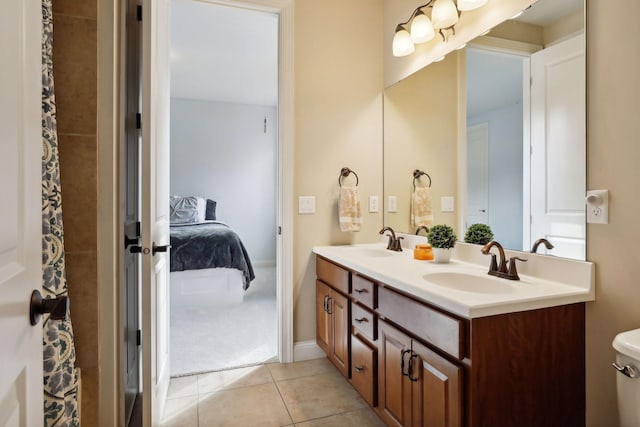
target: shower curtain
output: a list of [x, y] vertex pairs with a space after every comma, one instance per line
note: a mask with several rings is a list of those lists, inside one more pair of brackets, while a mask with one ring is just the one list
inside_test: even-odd
[[[52, 298], [68, 294], [65, 273], [64, 248], [59, 163], [56, 124], [56, 112], [52, 63], [53, 35], [52, 0], [42, 0], [43, 23], [42, 46], [42, 118], [43, 140], [42, 179], [43, 297]], [[43, 323], [44, 369], [44, 427], [69, 427], [81, 426], [78, 411], [78, 383], [71, 320], [52, 320], [45, 316]]]

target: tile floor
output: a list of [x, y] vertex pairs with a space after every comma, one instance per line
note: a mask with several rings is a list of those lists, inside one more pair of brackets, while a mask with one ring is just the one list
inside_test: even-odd
[[355, 427], [384, 427], [383, 423], [329, 361], [325, 358], [288, 364], [277, 363], [183, 377], [172, 378], [163, 419], [162, 427], [205, 427], [226, 426], [250, 427], [254, 426], [267, 427], [293, 426], [310, 427], [316, 426]]

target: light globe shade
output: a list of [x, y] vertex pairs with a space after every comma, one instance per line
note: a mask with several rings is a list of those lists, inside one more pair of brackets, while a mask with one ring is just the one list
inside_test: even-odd
[[457, 4], [457, 8], [461, 11], [468, 11], [476, 9], [483, 6], [484, 5], [489, 1], [487, 0], [458, 0]]
[[458, 22], [458, 12], [455, 5], [452, 0], [436, 0], [433, 5], [432, 14], [431, 18], [434, 28], [439, 29], [448, 28], [454, 25]]
[[415, 51], [415, 47], [413, 42], [409, 33], [406, 29], [402, 28], [402, 29], [397, 30], [394, 36], [392, 46], [394, 56], [399, 57], [406, 56], [411, 54]]
[[435, 35], [434, 28], [430, 19], [423, 13], [421, 12], [415, 16], [412, 22], [410, 30], [411, 30], [411, 38], [414, 43], [424, 43], [429, 41], [433, 39]]

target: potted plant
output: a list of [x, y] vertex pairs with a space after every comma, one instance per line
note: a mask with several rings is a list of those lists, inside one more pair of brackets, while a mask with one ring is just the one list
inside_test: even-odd
[[451, 256], [451, 250], [455, 245], [457, 237], [453, 229], [447, 225], [437, 224], [432, 226], [427, 235], [429, 242], [433, 248], [434, 258], [434, 263], [448, 263]]
[[492, 231], [489, 225], [484, 224], [480, 223], [476, 223], [471, 225], [467, 230], [464, 239], [466, 243], [485, 245], [493, 240], [494, 236]]

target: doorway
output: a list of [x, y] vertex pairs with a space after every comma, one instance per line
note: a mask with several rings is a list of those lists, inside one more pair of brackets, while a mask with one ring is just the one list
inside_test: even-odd
[[[171, 41], [170, 186], [171, 202], [170, 345], [171, 373], [174, 377], [233, 368], [278, 360], [277, 273], [277, 252], [278, 54], [278, 14], [222, 5], [174, 0], [171, 4]], [[177, 212], [181, 203], [192, 196], [202, 201], [206, 214], [192, 224], [183, 223]]]

